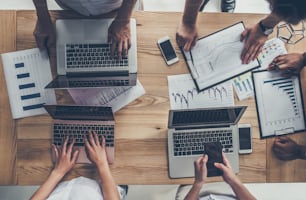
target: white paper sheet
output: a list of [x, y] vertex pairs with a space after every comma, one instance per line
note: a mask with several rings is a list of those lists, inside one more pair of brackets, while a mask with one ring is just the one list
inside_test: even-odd
[[266, 69], [271, 62], [272, 62], [274, 58], [278, 56], [278, 55], [287, 54], [287, 51], [285, 47], [284, 42], [277, 38], [272, 38], [265, 43], [261, 52], [257, 57], [259, 62], [261, 66], [259, 69]]
[[170, 104], [171, 109], [181, 109], [204, 108], [213, 107], [234, 106], [234, 99], [232, 86], [230, 81], [221, 84], [198, 93], [193, 80], [190, 74], [184, 74], [178, 75], [168, 76], [168, 81]]
[[55, 95], [54, 90], [45, 90], [44, 88], [52, 79], [50, 65], [48, 56], [46, 52], [42, 52], [37, 48], [13, 52], [2, 54], [2, 58], [5, 76], [11, 109], [12, 114], [14, 119], [31, 116], [47, 113], [43, 107], [44, 103], [52, 104], [56, 104], [56, 99]]
[[232, 83], [234, 87], [239, 100], [241, 100], [240, 101], [250, 97], [253, 97], [254, 95], [254, 90], [252, 81], [251, 72], [247, 72], [249, 73], [246, 73], [237, 77], [232, 80]]
[[102, 88], [82, 89], [70, 89], [68, 90], [70, 94], [75, 102], [76, 103], [82, 105], [99, 105], [108, 106], [112, 107], [113, 112], [115, 112], [141, 96], [145, 94], [145, 90], [138, 79], [137, 82], [136, 86], [130, 87], [122, 87], [108, 88], [100, 89]]

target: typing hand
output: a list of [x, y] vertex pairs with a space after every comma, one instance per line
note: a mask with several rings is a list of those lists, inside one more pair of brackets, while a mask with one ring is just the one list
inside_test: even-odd
[[251, 28], [246, 28], [241, 35], [240, 39], [241, 43], [243, 41], [245, 41], [244, 47], [242, 52], [241, 55], [241, 59], [243, 64], [247, 64], [256, 59], [258, 55], [261, 51], [264, 44], [268, 38], [267, 36], [262, 33], [258, 24]]
[[111, 44], [112, 42], [111, 53], [111, 54], [113, 57], [116, 49], [117, 44], [118, 46], [117, 50], [118, 56], [118, 58], [121, 59], [122, 57], [126, 57], [128, 53], [128, 50], [131, 46], [131, 42], [130, 27], [130, 23], [125, 21], [117, 20], [115, 19], [110, 26], [108, 32], [108, 40]]
[[184, 49], [186, 51], [190, 51], [190, 50], [196, 43], [198, 36], [197, 26], [194, 24], [186, 24], [182, 22], [180, 22], [176, 35], [176, 40], [178, 45]]
[[55, 164], [53, 171], [56, 172], [62, 176], [64, 176], [67, 172], [71, 170], [75, 164], [79, 153], [79, 151], [77, 150], [73, 152], [72, 149], [74, 144], [74, 140], [72, 140], [72, 143], [68, 145], [69, 136], [66, 136], [65, 140], [60, 150], [56, 145], [52, 145], [56, 161]]
[[104, 136], [103, 136], [99, 139], [97, 134], [95, 133], [97, 132], [93, 132], [90, 130], [88, 134], [88, 140], [86, 136], [84, 136], [84, 140], [86, 149], [86, 152], [88, 157], [91, 162], [96, 163], [94, 164], [98, 167], [101, 166], [108, 165], [107, 157], [105, 148], [106, 144]]

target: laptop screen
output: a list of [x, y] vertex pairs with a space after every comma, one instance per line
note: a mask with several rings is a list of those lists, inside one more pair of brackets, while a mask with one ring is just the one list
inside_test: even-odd
[[93, 106], [84, 106], [64, 105], [44, 105], [44, 106], [53, 119], [77, 120], [95, 120], [110, 121], [114, 120], [113, 113], [111, 107]]
[[213, 108], [186, 110], [171, 110], [169, 114], [169, 128], [175, 127], [198, 126], [206, 126], [225, 125], [229, 125], [237, 123], [240, 118], [242, 114], [246, 108], [245, 106], [242, 106], [238, 107], [231, 107], [217, 108]]

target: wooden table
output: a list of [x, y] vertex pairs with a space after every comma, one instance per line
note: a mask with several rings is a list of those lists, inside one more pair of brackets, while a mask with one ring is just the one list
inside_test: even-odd
[[[115, 114], [116, 126], [115, 138], [116, 142], [115, 163], [110, 167], [117, 184], [182, 184], [192, 183], [193, 178], [181, 179], [169, 179], [168, 175], [167, 148], [167, 127], [169, 104], [167, 77], [169, 75], [188, 73], [187, 67], [175, 42], [175, 34], [178, 23], [181, 17], [181, 13], [166, 13], [136, 12], [133, 16], [137, 21], [138, 66], [139, 66], [138, 76], [146, 91], [145, 95], [139, 98]], [[11, 184], [25, 185], [40, 184], [46, 179], [52, 167], [50, 157], [51, 135], [51, 116], [45, 115], [12, 120], [2, 66], [0, 65], [0, 152], [0, 184], [6, 185]], [[242, 101], [236, 101], [236, 105], [248, 105], [247, 111], [239, 123], [252, 123], [253, 139], [253, 154], [240, 156], [240, 171], [238, 175], [244, 182], [275, 182], [306, 181], [306, 161], [295, 161], [285, 162], [277, 160], [271, 151], [271, 145], [274, 139], [260, 140], [254, 98]], [[36, 22], [36, 16], [34, 11], [0, 11], [0, 53], [11, 51], [35, 48], [35, 41], [32, 33]], [[241, 20], [245, 22], [246, 26], [250, 26], [258, 22], [265, 15], [255, 14], [201, 13], [199, 17], [199, 35], [201, 36], [211, 33]], [[169, 35], [175, 47], [180, 59], [179, 63], [169, 67], [165, 63], [156, 44], [157, 39], [165, 35]], [[89, 177], [97, 176], [94, 166], [78, 164], [66, 177], [66, 179], [82, 175]], [[73, 13], [62, 12], [52, 12], [52, 18], [76, 18], [81, 17]], [[287, 46], [288, 51], [306, 51], [306, 39], [297, 45]], [[57, 91], [57, 98], [60, 103], [68, 103], [72, 101], [65, 91]], [[306, 137], [302, 134], [294, 134], [293, 138], [300, 143], [306, 144]], [[51, 49], [51, 63], [53, 75], [55, 75], [55, 49]], [[208, 178], [209, 182], [223, 180], [220, 178]]]

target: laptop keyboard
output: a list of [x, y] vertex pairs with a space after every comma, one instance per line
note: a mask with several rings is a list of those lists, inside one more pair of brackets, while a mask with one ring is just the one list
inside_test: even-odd
[[174, 156], [200, 155], [204, 153], [204, 143], [220, 141], [222, 145], [223, 151], [227, 153], [229, 152], [233, 152], [233, 150], [232, 129], [225, 129], [221, 130], [209, 130], [190, 132], [181, 132], [173, 133], [173, 138], [174, 146], [173, 144], [174, 152]]
[[117, 51], [115, 49], [114, 55], [115, 56], [111, 57], [111, 44], [107, 43], [108, 44], [66, 44], [66, 65], [67, 69], [88, 68], [110, 67], [114, 66], [119, 67], [127, 67], [128, 65], [128, 58], [123, 56], [121, 60], [118, 59]]
[[106, 142], [106, 146], [109, 147], [113, 147], [114, 145], [114, 125], [100, 125], [80, 124], [54, 124], [53, 127], [53, 144], [61, 146], [67, 134], [68, 134], [70, 139], [74, 138], [75, 142], [74, 146], [85, 146], [83, 136], [88, 134], [88, 131], [91, 130], [96, 132], [98, 136], [100, 136], [104, 135]]
[[85, 80], [79, 81], [68, 81], [69, 88], [70, 87], [93, 87], [110, 86], [129, 86], [129, 80]]

